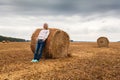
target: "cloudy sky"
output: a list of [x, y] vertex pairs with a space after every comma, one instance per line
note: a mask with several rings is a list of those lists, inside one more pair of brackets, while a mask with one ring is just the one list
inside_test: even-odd
[[34, 32], [36, 28], [42, 28], [42, 27], [45, 22], [49, 24], [49, 27], [52, 27], [61, 29], [67, 32], [72, 40], [83, 41], [96, 41], [97, 38], [101, 36], [106, 36], [111, 41], [120, 41], [120, 0], [0, 0], [0, 35], [7, 36], [22, 38], [31, 40], [30, 39], [33, 32]]

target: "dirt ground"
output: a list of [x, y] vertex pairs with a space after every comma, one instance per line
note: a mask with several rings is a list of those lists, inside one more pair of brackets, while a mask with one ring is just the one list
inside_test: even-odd
[[98, 48], [96, 43], [95, 42], [85, 43], [82, 42], [78, 43], [71, 43], [69, 52], [72, 53], [72, 57], [67, 58], [55, 59], [41, 59], [40, 62], [36, 63], [31, 63], [32, 57], [33, 59], [33, 54], [30, 48], [30, 43], [28, 42], [18, 42], [20, 43], [15, 42], [12, 42], [8, 43], [0, 43], [0, 80], [120, 80], [120, 42], [116, 43], [110, 43], [110, 47], [108, 48]]

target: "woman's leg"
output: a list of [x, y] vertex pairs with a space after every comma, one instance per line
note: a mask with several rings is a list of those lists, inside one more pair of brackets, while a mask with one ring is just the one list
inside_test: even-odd
[[42, 40], [39, 48], [39, 53], [37, 59], [38, 61], [42, 56], [42, 52], [45, 45], [45, 42], [43, 41]]
[[40, 44], [41, 43], [37, 42], [34, 55], [34, 59], [37, 59], [39, 51], [40, 45]]

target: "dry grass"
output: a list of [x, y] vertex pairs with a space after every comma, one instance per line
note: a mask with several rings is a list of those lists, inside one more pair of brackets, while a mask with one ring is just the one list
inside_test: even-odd
[[0, 43], [0, 80], [119, 80], [120, 78], [120, 43], [110, 43], [110, 48], [99, 48], [97, 47], [97, 43], [71, 43], [70, 46], [70, 50], [69, 50], [73, 55], [74, 56], [69, 58], [55, 59], [46, 59], [48, 60], [43, 59], [38, 63], [32, 63], [30, 62], [33, 57], [33, 53], [31, 51], [30, 47], [30, 43], [20, 43], [12, 42], [8, 44], [4, 44]]

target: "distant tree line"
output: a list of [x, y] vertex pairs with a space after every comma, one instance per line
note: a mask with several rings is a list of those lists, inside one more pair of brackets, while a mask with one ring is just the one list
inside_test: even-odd
[[10, 37], [0, 36], [0, 42], [4, 41], [17, 42], [25, 42], [26, 40], [25, 39], [15, 38]]

